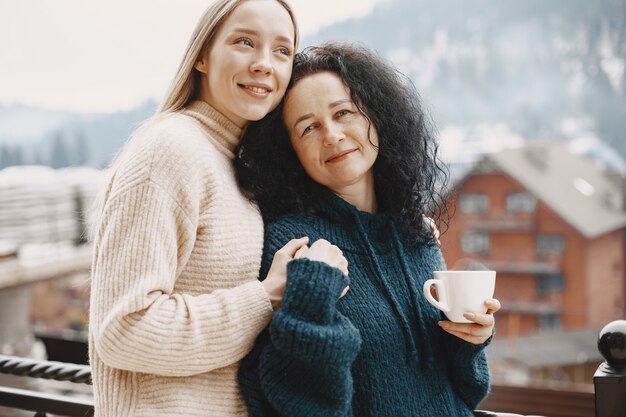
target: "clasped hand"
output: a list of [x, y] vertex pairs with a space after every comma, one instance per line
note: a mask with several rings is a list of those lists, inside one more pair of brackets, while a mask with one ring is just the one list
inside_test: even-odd
[[[315, 261], [325, 262], [332, 267], [338, 268], [346, 275], [348, 275], [348, 263], [342, 252], [338, 247], [323, 239], [316, 240], [309, 248], [308, 244], [308, 237], [304, 237], [297, 239], [293, 239], [275, 253], [274, 257], [266, 278], [262, 283], [268, 294], [273, 308], [277, 309], [280, 305], [285, 288], [287, 277], [287, 263], [293, 259], [302, 258], [306, 258]], [[350, 287], [346, 287], [339, 298], [344, 296]]]

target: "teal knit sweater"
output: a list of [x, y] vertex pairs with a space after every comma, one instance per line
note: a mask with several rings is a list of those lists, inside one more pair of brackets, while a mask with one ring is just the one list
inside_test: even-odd
[[242, 363], [239, 373], [239, 382], [251, 416], [307, 417], [311, 416], [440, 417], [473, 416], [472, 411], [488, 392], [489, 378], [484, 345], [475, 346], [444, 332], [436, 323], [443, 316], [425, 300], [421, 292], [423, 282], [431, 277], [432, 271], [446, 268], [437, 245], [424, 245], [417, 248], [405, 244], [390, 215], [383, 213], [373, 215], [362, 211], [329, 192], [316, 208], [316, 214], [287, 217], [267, 226], [261, 276], [266, 276], [274, 253], [292, 238], [310, 236], [310, 243], [323, 238], [338, 246], [349, 262], [350, 291], [337, 302], [349, 279], [338, 270], [323, 263], [302, 259], [293, 260], [288, 265], [288, 281], [281, 308], [276, 311], [268, 328], [259, 337], [253, 350]]

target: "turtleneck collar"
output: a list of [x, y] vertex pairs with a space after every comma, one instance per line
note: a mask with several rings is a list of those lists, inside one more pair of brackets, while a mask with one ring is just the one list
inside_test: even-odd
[[327, 188], [320, 186], [316, 186], [312, 191], [312, 204], [316, 212], [338, 223], [345, 223], [347, 221], [351, 222], [355, 218], [366, 225], [368, 229], [386, 225], [390, 214], [380, 210], [375, 213], [370, 213], [366, 211], [362, 211]]
[[198, 121], [219, 150], [231, 159], [235, 159], [235, 151], [240, 142], [243, 133], [243, 129], [239, 127], [229, 119], [204, 101], [197, 100], [192, 102], [180, 112], [187, 115]]

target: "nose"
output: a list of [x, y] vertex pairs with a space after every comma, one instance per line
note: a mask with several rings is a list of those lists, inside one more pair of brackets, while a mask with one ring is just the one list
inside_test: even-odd
[[342, 141], [346, 137], [344, 132], [340, 127], [333, 123], [326, 125], [324, 132], [324, 146], [332, 146]]
[[259, 48], [258, 52], [255, 55], [253, 61], [250, 66], [250, 71], [256, 73], [268, 74], [272, 74], [273, 70], [273, 66], [271, 60], [271, 52], [267, 51], [263, 48]]

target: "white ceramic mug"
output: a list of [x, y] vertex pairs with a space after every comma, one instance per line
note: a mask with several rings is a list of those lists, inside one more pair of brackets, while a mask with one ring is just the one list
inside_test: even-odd
[[[460, 323], [471, 323], [462, 314], [466, 312], [479, 313], [486, 313], [487, 309], [484, 303], [487, 299], [494, 298], [496, 272], [487, 270], [473, 270], [471, 271], [433, 271], [434, 278], [426, 281], [423, 288], [424, 295], [431, 304], [442, 311], [450, 321]], [[437, 294], [438, 300], [431, 295], [431, 286], [435, 287]]]

